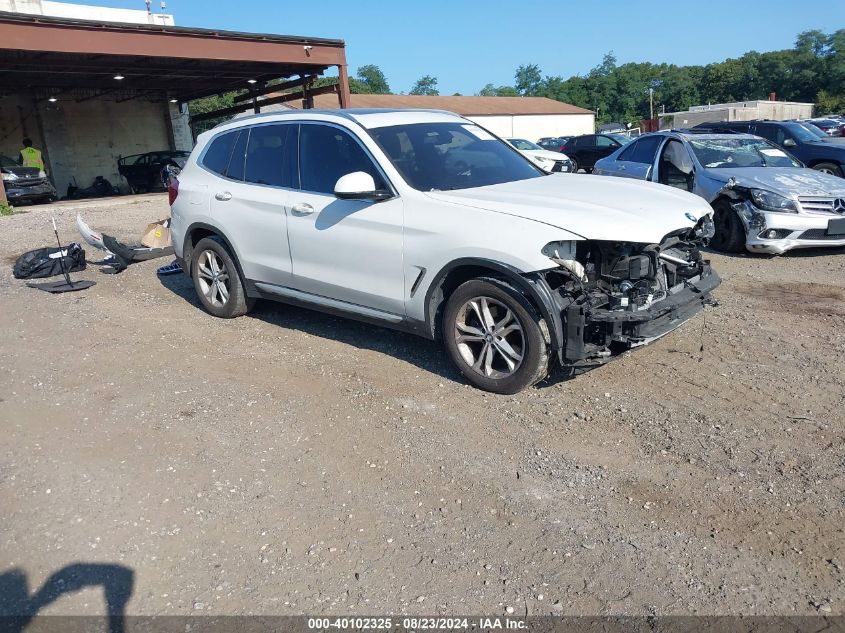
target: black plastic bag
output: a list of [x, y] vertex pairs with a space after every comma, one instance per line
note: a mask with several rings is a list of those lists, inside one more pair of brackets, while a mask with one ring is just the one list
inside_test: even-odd
[[17, 259], [13, 268], [14, 277], [20, 279], [44, 278], [62, 274], [62, 264], [67, 272], [83, 271], [86, 267], [85, 252], [78, 243], [74, 242], [61, 249], [61, 256], [59, 247], [46, 247], [26, 252]]

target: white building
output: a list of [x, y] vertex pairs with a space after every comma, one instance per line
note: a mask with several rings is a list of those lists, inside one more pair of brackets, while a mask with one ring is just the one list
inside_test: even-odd
[[[429, 96], [411, 95], [351, 94], [350, 108], [409, 108], [447, 110], [464, 116], [476, 122], [501, 137], [515, 137], [536, 141], [540, 138], [594, 133], [595, 129], [595, 112], [543, 97]], [[337, 98], [332, 95], [323, 95], [315, 98], [314, 108], [327, 109], [337, 108]]]
[[60, 18], [88, 20], [103, 22], [162, 25], [171, 26], [175, 24], [173, 16], [165, 13], [153, 13], [152, 11], [115, 8], [59, 2], [48, 0], [0, 0], [0, 11]]

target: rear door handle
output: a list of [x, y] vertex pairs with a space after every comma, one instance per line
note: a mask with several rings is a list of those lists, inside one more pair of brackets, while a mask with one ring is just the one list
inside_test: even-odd
[[227, 191], [223, 191], [225, 192], [219, 192], [215, 194], [215, 199], [219, 200], [220, 201], [227, 201], [231, 199], [232, 198], [232, 194]]
[[300, 216], [304, 216], [312, 214], [315, 210], [311, 204], [305, 203], [296, 203], [291, 208], [293, 214]]

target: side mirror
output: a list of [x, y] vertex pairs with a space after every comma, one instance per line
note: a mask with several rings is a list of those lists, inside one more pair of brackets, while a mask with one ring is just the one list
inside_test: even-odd
[[337, 182], [334, 189], [335, 196], [339, 199], [346, 200], [380, 200], [392, 197], [391, 192], [376, 189], [375, 181], [371, 175], [365, 172], [360, 171], [344, 175]]
[[796, 146], [796, 142], [792, 139], [785, 139], [783, 142], [783, 147], [787, 148], [791, 148]]

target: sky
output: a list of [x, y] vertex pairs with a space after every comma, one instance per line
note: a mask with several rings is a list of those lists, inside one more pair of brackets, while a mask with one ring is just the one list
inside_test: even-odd
[[[239, 0], [235, 1], [167, 0], [167, 12], [174, 14], [177, 25], [254, 32], [344, 39], [351, 75], [360, 65], [375, 64], [381, 68], [394, 92], [407, 92], [423, 74], [437, 77], [440, 94], [476, 94], [485, 84], [514, 85], [514, 70], [521, 64], [539, 64], [543, 75], [567, 77], [585, 73], [600, 63], [604, 54], [612, 50], [619, 63], [636, 62], [704, 64], [738, 56], [750, 50], [761, 52], [792, 47], [797, 33], [815, 28], [829, 33], [845, 27], [845, 2], [837, 0], [811, 10], [792, 0], [745, 0], [663, 3], [627, 1], [544, 0], [426, 1], [363, 2], [328, 0]], [[145, 9], [144, 0], [78, 0], [82, 3], [125, 8]], [[154, 0], [153, 6], [157, 11], [160, 0]]]

